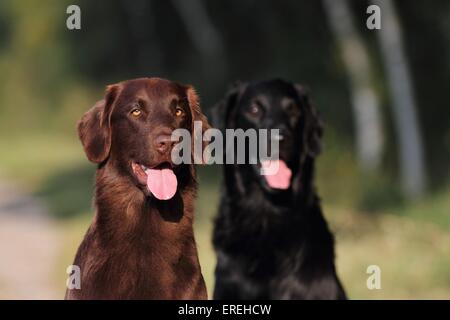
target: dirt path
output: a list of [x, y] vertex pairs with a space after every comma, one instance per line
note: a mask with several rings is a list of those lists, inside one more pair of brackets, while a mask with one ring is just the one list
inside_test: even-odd
[[60, 298], [55, 290], [54, 275], [56, 262], [60, 248], [60, 238], [58, 234], [58, 229], [55, 223], [49, 216], [45, 207], [40, 201], [29, 195], [25, 194], [17, 187], [12, 184], [2, 180], [0, 184], [0, 299], [55, 299]]

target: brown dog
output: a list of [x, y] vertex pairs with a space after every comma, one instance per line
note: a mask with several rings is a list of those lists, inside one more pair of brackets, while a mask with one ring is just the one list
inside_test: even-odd
[[79, 136], [89, 160], [98, 164], [95, 185], [95, 198], [96, 214], [76, 255], [74, 265], [79, 266], [81, 271], [81, 289], [67, 289], [66, 299], [207, 299], [206, 290], [199, 263], [193, 231], [194, 200], [196, 195], [196, 176], [194, 166], [189, 164], [173, 165], [170, 157], [173, 144], [170, 139], [171, 132], [179, 127], [192, 130], [194, 121], [201, 120], [204, 128], [208, 126], [206, 118], [201, 112], [196, 94], [192, 87], [157, 78], [140, 78], [108, 86], [105, 98], [92, 107], [82, 118], [78, 125]]

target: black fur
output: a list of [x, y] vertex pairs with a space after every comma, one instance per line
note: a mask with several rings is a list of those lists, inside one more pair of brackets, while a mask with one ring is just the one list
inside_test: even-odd
[[[224, 165], [224, 184], [220, 206], [214, 229], [213, 240], [218, 260], [215, 273], [214, 299], [346, 299], [345, 293], [336, 274], [334, 262], [334, 240], [321, 211], [320, 203], [313, 184], [315, 158], [320, 151], [320, 141], [322, 134], [321, 122], [307, 95], [301, 86], [278, 79], [252, 83], [238, 83], [233, 86], [224, 99], [213, 108], [213, 124], [220, 129], [231, 128], [280, 129], [284, 138], [280, 144], [280, 159], [284, 160], [292, 171], [291, 185], [288, 190], [271, 189], [257, 170], [257, 165]], [[249, 110], [256, 102], [260, 111], [250, 115]]]

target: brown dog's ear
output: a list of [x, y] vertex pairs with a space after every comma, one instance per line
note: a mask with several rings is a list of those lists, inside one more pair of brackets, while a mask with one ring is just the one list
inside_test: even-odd
[[311, 102], [308, 92], [303, 86], [299, 84], [295, 84], [294, 86], [298, 94], [299, 98], [301, 102], [305, 107], [306, 112], [306, 116], [304, 138], [304, 142], [307, 149], [307, 154], [312, 157], [316, 157], [320, 153], [321, 149], [321, 141], [323, 134], [323, 123], [317, 111]]
[[113, 106], [119, 91], [119, 85], [111, 85], [107, 87], [105, 97], [103, 100], [99, 101], [89, 110], [84, 114], [78, 123], [77, 128], [79, 137], [81, 141], [88, 159], [95, 163], [101, 163], [106, 160], [109, 155], [111, 144], [111, 127], [110, 120]]
[[[202, 154], [208, 143], [202, 140], [196, 142], [195, 140], [203, 138], [203, 133], [211, 127], [206, 116], [202, 112], [200, 105], [199, 98], [195, 90], [192, 86], [187, 86], [186, 93], [191, 113], [192, 118], [191, 131], [193, 138], [193, 145], [202, 144]], [[192, 148], [192, 151], [194, 159], [194, 163], [206, 163], [205, 159], [196, 154], [195, 149], [196, 148]], [[200, 121], [202, 127], [194, 126], [194, 121]]]
[[205, 131], [211, 127], [207, 119], [207, 118], [202, 112], [200, 105], [199, 98], [195, 90], [192, 86], [188, 86], [187, 89], [187, 96], [189, 105], [191, 110], [192, 119], [193, 123], [195, 121], [201, 121], [202, 123], [203, 131]]

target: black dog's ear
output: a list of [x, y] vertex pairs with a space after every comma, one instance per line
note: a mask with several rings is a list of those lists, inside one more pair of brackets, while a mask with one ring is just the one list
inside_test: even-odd
[[212, 107], [210, 112], [211, 116], [212, 123], [214, 127], [224, 132], [228, 123], [229, 118], [232, 111], [236, 105], [240, 96], [245, 89], [247, 84], [239, 81], [235, 81], [230, 87], [224, 98], [214, 106]]
[[295, 84], [294, 86], [301, 102], [304, 106], [306, 111], [305, 129], [304, 136], [304, 142], [307, 149], [307, 154], [312, 157], [316, 157], [320, 152], [322, 147], [321, 145], [321, 141], [323, 134], [323, 123], [318, 112], [311, 102], [308, 92], [309, 91], [299, 84]]
[[109, 155], [111, 144], [111, 122], [110, 124], [111, 115], [114, 103], [118, 95], [120, 89], [120, 85], [109, 85], [106, 90], [105, 98], [99, 101], [89, 110], [84, 114], [78, 123], [77, 128], [78, 134], [88, 159], [95, 163], [101, 163], [106, 160]]

